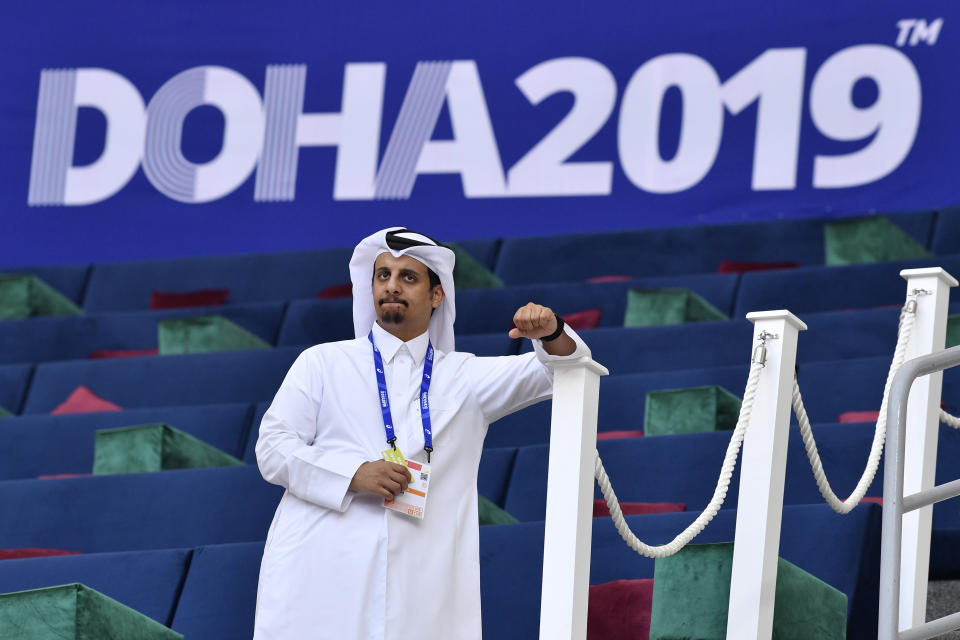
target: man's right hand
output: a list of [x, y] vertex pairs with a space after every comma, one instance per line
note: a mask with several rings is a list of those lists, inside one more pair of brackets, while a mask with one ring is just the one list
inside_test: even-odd
[[359, 493], [368, 493], [391, 499], [406, 490], [411, 478], [409, 470], [404, 466], [383, 460], [362, 463], [357, 470], [350, 484], [349, 489]]

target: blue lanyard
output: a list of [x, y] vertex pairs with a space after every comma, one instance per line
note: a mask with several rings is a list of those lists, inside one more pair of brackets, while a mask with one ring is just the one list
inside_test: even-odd
[[[432, 435], [428, 396], [434, 359], [434, 350], [429, 340], [425, 358], [420, 394], [420, 408], [424, 439], [424, 449], [427, 453], [427, 462], [430, 463], [430, 456], [433, 450], [432, 443]], [[372, 346], [382, 414], [387, 441], [395, 450], [397, 438], [395, 434], [386, 383], [382, 356], [375, 343], [372, 330], [367, 336]]]

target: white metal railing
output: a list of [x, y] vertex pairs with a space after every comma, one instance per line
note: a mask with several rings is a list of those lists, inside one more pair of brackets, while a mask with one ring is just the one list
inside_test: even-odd
[[[726, 637], [731, 640], [769, 640], [771, 636], [791, 405], [796, 412], [817, 484], [826, 501], [839, 513], [848, 513], [861, 501], [876, 472], [887, 431], [888, 396], [894, 377], [906, 358], [935, 352], [943, 349], [949, 289], [958, 283], [941, 268], [902, 270], [909, 296], [901, 315], [897, 344], [883, 396], [882, 409], [866, 469], [852, 496], [842, 501], [835, 496], [824, 474], [794, 374], [798, 335], [807, 326], [788, 311], [756, 312], [746, 316], [755, 326], [751, 368], [737, 426], [732, 434], [713, 498], [698, 518], [669, 544], [653, 546], [641, 542], [628, 527], [595, 447], [600, 377], [608, 371], [590, 359], [554, 362], [554, 388], [549, 465], [540, 636], [541, 640], [585, 639], [586, 625], [592, 523], [592, 475], [596, 476], [620, 535], [636, 552], [649, 557], [666, 557], [682, 549], [710, 522], [723, 503], [742, 442], [743, 457]], [[930, 506], [912, 502], [914, 495], [899, 505], [907, 514], [898, 528], [898, 625], [923, 623], [930, 538]], [[908, 440], [917, 442], [902, 460], [905, 486], [915, 491], [932, 487], [935, 467], [937, 424], [939, 420], [958, 428], [960, 420], [939, 410], [941, 380], [937, 374], [915, 384], [905, 424]], [[960, 480], [937, 489], [931, 502], [960, 493]], [[885, 487], [884, 536], [888, 527]], [[926, 638], [930, 635], [899, 635], [903, 638]]]

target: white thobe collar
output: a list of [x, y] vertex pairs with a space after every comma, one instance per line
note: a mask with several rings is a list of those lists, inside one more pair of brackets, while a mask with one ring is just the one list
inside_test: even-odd
[[429, 331], [426, 331], [417, 337], [405, 342], [384, 329], [376, 322], [372, 328], [374, 340], [385, 362], [391, 362], [399, 351], [405, 344], [417, 367], [421, 364], [425, 357], [429, 340]]

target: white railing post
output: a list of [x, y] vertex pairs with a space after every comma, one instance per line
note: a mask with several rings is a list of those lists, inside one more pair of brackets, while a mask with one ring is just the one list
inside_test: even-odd
[[[909, 395], [907, 414], [904, 459], [904, 496], [934, 487], [938, 438], [942, 372], [936, 372], [916, 380]], [[921, 625], [926, 621], [926, 603], [932, 518], [932, 505], [904, 514], [902, 531], [899, 623], [901, 630]], [[950, 289], [959, 283], [941, 267], [904, 270], [899, 273], [907, 282], [907, 295], [917, 293], [917, 316], [906, 351], [906, 361], [944, 349]]]
[[592, 507], [594, 492], [594, 469], [600, 377], [609, 374], [605, 368], [588, 357], [574, 361], [558, 360], [550, 363], [554, 376], [546, 508], [540, 626], [540, 640], [586, 640], [592, 529]]
[[743, 447], [726, 638], [730, 640], [769, 640], [772, 636], [775, 591], [779, 550], [787, 449], [798, 333], [808, 327], [787, 310], [748, 313], [747, 319], [754, 323], [754, 346], [760, 345], [762, 336], [767, 334], [765, 365], [761, 373], [754, 406]]

